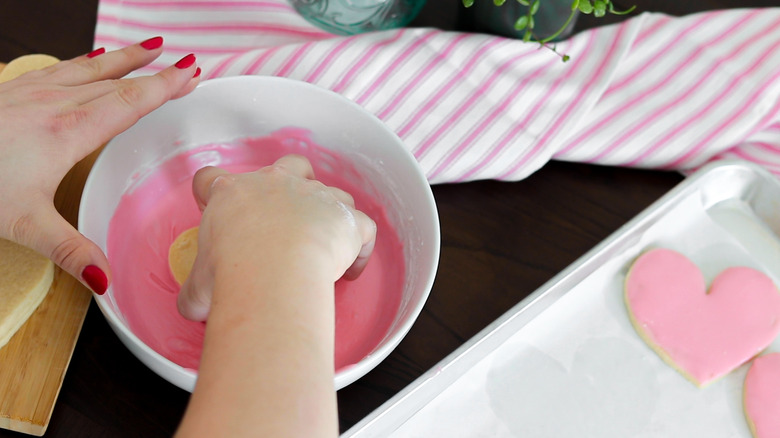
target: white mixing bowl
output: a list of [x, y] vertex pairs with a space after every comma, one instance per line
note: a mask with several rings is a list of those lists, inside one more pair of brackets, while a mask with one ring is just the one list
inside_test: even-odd
[[[380, 193], [390, 220], [403, 244], [406, 276], [400, 307], [388, 333], [373, 351], [356, 364], [338, 370], [334, 385], [339, 389], [357, 380], [386, 358], [406, 334], [419, 314], [430, 292], [438, 264], [440, 236], [437, 212], [431, 190], [417, 162], [398, 137], [379, 120], [356, 104], [339, 95], [303, 82], [273, 77], [242, 76], [205, 81], [189, 95], [166, 104], [111, 141], [97, 160], [86, 183], [80, 206], [79, 230], [106, 251], [109, 223], [124, 191], [139, 172], [178, 152], [201, 145], [267, 135], [281, 128], [293, 126], [310, 131], [315, 142], [348, 158], [359, 171]], [[116, 304], [112, 287], [104, 295], [95, 297], [99, 307], [114, 331], [131, 352], [152, 370], [170, 382], [188, 391], [194, 388], [197, 372], [180, 366], [164, 357], [145, 344], [131, 331]]]

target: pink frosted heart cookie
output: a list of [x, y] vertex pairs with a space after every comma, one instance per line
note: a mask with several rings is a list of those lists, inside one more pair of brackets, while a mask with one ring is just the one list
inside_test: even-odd
[[625, 283], [625, 299], [631, 320], [638, 333], [665, 361], [698, 386], [703, 386], [735, 369], [765, 349], [780, 332], [780, 292], [766, 275], [754, 269], [743, 267], [728, 268], [719, 274], [712, 283], [708, 293], [704, 279], [698, 267], [680, 253], [666, 249], [654, 249], [641, 255], [630, 268]]
[[751, 431], [756, 438], [780, 438], [780, 352], [762, 356], [754, 360], [746, 376], [744, 386], [744, 409]]

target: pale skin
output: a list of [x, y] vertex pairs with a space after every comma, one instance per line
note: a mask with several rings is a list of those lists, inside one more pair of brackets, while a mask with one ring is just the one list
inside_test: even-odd
[[[373, 249], [376, 226], [366, 215], [355, 209], [350, 194], [317, 182], [308, 161], [300, 156], [287, 156], [268, 167], [246, 174], [232, 174], [213, 167], [201, 169], [193, 178], [193, 194], [203, 213], [199, 234], [199, 250], [193, 271], [180, 292], [179, 309], [185, 318], [208, 321], [198, 381], [177, 435], [218, 437], [269, 436], [334, 437], [338, 433], [334, 384], [334, 282], [341, 277], [354, 278], [361, 272]], [[128, 79], [117, 79], [157, 58], [163, 50], [136, 45], [92, 57], [82, 56], [20, 77], [0, 85], [0, 215], [0, 236], [37, 250], [91, 288], [84, 269], [93, 266], [105, 274], [106, 285], [110, 283], [110, 269], [105, 254], [63, 219], [53, 207], [53, 196], [61, 180], [74, 164], [166, 101], [189, 93], [199, 81], [196, 63], [170, 67], [155, 75]]]
[[185, 283], [179, 298], [179, 309], [184, 316], [197, 320], [208, 318], [203, 354], [196, 388], [177, 436], [220, 436], [233, 437], [266, 436], [335, 437], [338, 433], [334, 384], [334, 284], [342, 275], [357, 276], [365, 265], [373, 247], [376, 227], [373, 221], [356, 209], [349, 194], [316, 181], [309, 162], [303, 157], [287, 155], [269, 167], [248, 174], [232, 175], [215, 168], [203, 168], [194, 178], [193, 191], [198, 204], [204, 209], [199, 232], [199, 250], [191, 276]]
[[78, 162], [113, 137], [131, 126], [140, 118], [169, 100], [189, 93], [198, 83], [195, 63], [184, 69], [171, 66], [154, 75], [130, 79], [119, 79], [136, 69], [148, 64], [162, 53], [162, 47], [149, 50], [138, 44], [90, 58], [86, 55], [58, 63], [42, 70], [27, 73], [11, 81], [0, 84], [0, 206], [0, 236], [34, 249], [89, 286], [82, 275], [86, 267], [93, 266], [102, 271], [106, 284], [110, 283], [110, 269], [107, 259], [99, 247], [83, 236], [55, 210], [53, 200], [57, 187], [69, 170]]

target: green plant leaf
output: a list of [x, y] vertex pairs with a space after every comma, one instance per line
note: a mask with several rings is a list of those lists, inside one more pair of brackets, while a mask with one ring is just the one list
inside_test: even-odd
[[534, 0], [531, 5], [530, 12], [530, 13], [532, 16], [536, 14], [538, 12], [540, 4], [540, 0]]
[[523, 15], [516, 21], [514, 25], [514, 29], [518, 31], [525, 29], [528, 25], [529, 21], [529, 19], [527, 15]]
[[[570, 61], [570, 55], [559, 53], [554, 46], [551, 47], [548, 43], [556, 38], [566, 29], [578, 12], [585, 14], [592, 14], [598, 18], [603, 17], [608, 13], [618, 15], [625, 15], [630, 13], [637, 9], [635, 5], [624, 11], [616, 10], [612, 0], [572, 0], [570, 8], [571, 12], [568, 18], [562, 27], [552, 35], [548, 36], [543, 39], [539, 39], [534, 36], [535, 16], [538, 12], [540, 8], [542, 0], [515, 0], [520, 4], [528, 8], [527, 13], [516, 20], [513, 27], [517, 31], [524, 31], [522, 39], [526, 42], [533, 41], [540, 43], [543, 47], [547, 47], [560, 56], [563, 62]], [[475, 0], [461, 0], [466, 9], [474, 5]], [[496, 6], [502, 6], [507, 0], [492, 0]]]
[[602, 0], [595, 0], [594, 3], [594, 16], [597, 17], [602, 17], [605, 15], [606, 11], [606, 3]]

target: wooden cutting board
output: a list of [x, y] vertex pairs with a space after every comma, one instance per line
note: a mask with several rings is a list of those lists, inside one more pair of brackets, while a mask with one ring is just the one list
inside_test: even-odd
[[[0, 428], [13, 430], [39, 436], [45, 433], [68, 366], [91, 300], [91, 293], [71, 276], [56, 267], [53, 283], [47, 296], [39, 307], [6, 345], [0, 349]], [[99, 152], [97, 151], [75, 166], [62, 182], [55, 197], [55, 205], [62, 215], [76, 227], [80, 198], [87, 176]]]

